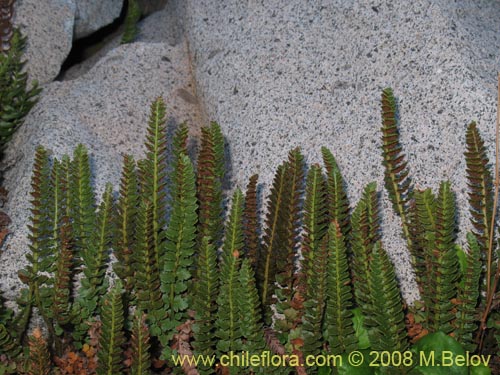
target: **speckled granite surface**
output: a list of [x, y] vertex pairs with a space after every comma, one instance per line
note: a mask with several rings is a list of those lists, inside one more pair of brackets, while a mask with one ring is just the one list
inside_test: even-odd
[[[382, 191], [383, 173], [380, 150], [380, 92], [390, 85], [399, 99], [401, 119], [401, 135], [417, 187], [437, 188], [440, 180], [451, 179], [460, 207], [466, 207], [465, 163], [463, 155], [466, 124], [475, 119], [492, 152], [496, 103], [496, 77], [500, 60], [499, 2], [458, 0], [330, 1], [277, 0], [267, 1], [237, 1], [189, 0], [178, 2], [184, 13], [186, 31], [189, 37], [199, 93], [211, 118], [220, 122], [230, 146], [234, 180], [243, 188], [250, 174], [259, 173], [263, 182], [269, 183], [275, 170], [293, 146], [301, 146], [310, 163], [320, 161], [320, 146], [328, 146], [334, 153], [348, 183], [348, 192], [353, 203], [357, 202], [365, 184], [374, 180]], [[383, 193], [384, 244], [396, 265], [406, 298], [411, 301], [416, 294], [404, 245], [399, 233], [399, 220], [392, 211]], [[462, 208], [459, 218], [462, 229], [468, 225], [468, 214]]]

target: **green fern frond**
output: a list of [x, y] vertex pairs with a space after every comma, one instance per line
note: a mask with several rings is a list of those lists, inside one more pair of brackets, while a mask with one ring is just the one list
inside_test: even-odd
[[462, 273], [461, 281], [458, 285], [457, 303], [456, 310], [457, 308], [456, 318], [454, 322], [454, 338], [463, 345], [466, 350], [472, 352], [476, 350], [477, 345], [474, 341], [473, 334], [478, 329], [478, 325], [476, 313], [477, 306], [479, 305], [481, 268], [481, 248], [475, 235], [468, 233], [467, 237], [468, 245], [468, 253], [466, 256], [466, 266]]
[[10, 42], [10, 50], [6, 53], [0, 53], [0, 147], [3, 147], [17, 129], [22, 123], [24, 118], [31, 109], [37, 102], [37, 95], [42, 91], [35, 80], [30, 89], [28, 89], [28, 75], [24, 70], [25, 61], [21, 60], [26, 43], [26, 39], [17, 28], [15, 29]]
[[74, 151], [73, 159], [70, 166], [71, 170], [70, 187], [70, 198], [71, 216], [73, 219], [73, 226], [75, 253], [78, 258], [82, 257], [85, 250], [89, 248], [92, 235], [94, 230], [95, 220], [95, 201], [94, 194], [91, 183], [91, 174], [88, 153], [84, 145], [79, 144]]
[[258, 195], [257, 191], [258, 175], [254, 175], [250, 177], [247, 187], [245, 198], [244, 210], [243, 214], [244, 220], [245, 249], [245, 253], [249, 260], [253, 269], [255, 269], [258, 260], [258, 256], [260, 253], [260, 241], [259, 237], [260, 233], [259, 212]]
[[[217, 308], [216, 302], [219, 291], [219, 276], [217, 268], [217, 253], [215, 248], [208, 237], [204, 237], [201, 243], [197, 259], [196, 276], [195, 282], [193, 283], [194, 289], [192, 300], [192, 306], [195, 312], [195, 321], [193, 325], [193, 331], [194, 341], [192, 345], [195, 351], [195, 355], [215, 355], [216, 338], [214, 334], [214, 330]], [[215, 369], [199, 364], [198, 371], [203, 375], [213, 374]]]
[[127, 12], [125, 17], [124, 26], [124, 32], [122, 36], [121, 43], [122, 44], [132, 43], [136, 39], [139, 29], [137, 24], [141, 17], [141, 11], [137, 0], [128, 0], [128, 5]]
[[323, 176], [320, 166], [316, 164], [311, 167], [308, 173], [306, 184], [306, 197], [304, 207], [303, 232], [304, 231], [301, 248], [303, 259], [301, 272], [303, 276], [299, 283], [299, 288], [303, 288], [303, 290], [314, 290], [314, 283], [318, 280], [314, 280], [317, 275], [315, 256], [320, 252], [320, 245], [327, 231], [328, 222], [327, 209], [326, 182]]
[[376, 190], [376, 185], [373, 181], [365, 187], [362, 197], [358, 203], [352, 215], [351, 221], [352, 227], [352, 244], [351, 248], [352, 254], [352, 270], [354, 289], [356, 301], [363, 311], [370, 301], [370, 280], [369, 276], [370, 272], [370, 263], [372, 260], [372, 254], [374, 246], [380, 239], [380, 224], [378, 194]]
[[187, 291], [189, 282], [192, 277], [191, 271], [194, 261], [194, 255], [196, 239], [197, 210], [195, 176], [194, 169], [190, 160], [186, 155], [181, 154], [176, 164], [175, 177], [172, 190], [173, 206], [169, 225], [166, 234], [166, 249], [163, 268], [160, 276], [163, 295], [164, 307], [168, 314], [168, 318], [164, 321], [162, 339], [165, 348], [169, 347], [167, 344], [169, 339], [173, 337], [176, 328], [187, 318], [188, 298]]
[[366, 318], [365, 322], [369, 329], [370, 342], [372, 350], [383, 351], [397, 351], [404, 352], [408, 347], [408, 343], [405, 326], [404, 319], [403, 305], [393, 265], [384, 249], [381, 246], [379, 241], [373, 248], [371, 259], [369, 277], [370, 297], [369, 304], [366, 310]]
[[430, 299], [428, 307], [429, 313], [429, 329], [434, 332], [441, 331], [448, 334], [452, 331], [451, 320], [454, 319], [453, 306], [451, 300], [456, 297], [456, 285], [459, 273], [457, 255], [455, 249], [455, 205], [453, 192], [451, 190], [449, 182], [441, 182], [439, 192], [437, 199], [436, 217], [435, 248], [433, 252], [432, 265], [432, 273], [430, 277], [428, 286]]
[[182, 154], [188, 155], [188, 151], [187, 147], [189, 130], [186, 123], [181, 123], [178, 127], [175, 132], [172, 141], [172, 154], [174, 157], [178, 157]]
[[204, 237], [210, 237], [214, 242], [216, 248], [219, 248], [222, 240], [224, 216], [222, 186], [224, 178], [224, 140], [218, 123], [211, 123], [210, 127], [203, 127], [201, 130], [201, 146], [198, 158], [197, 169], [197, 187], [199, 207], [199, 219], [198, 232], [199, 242]]
[[324, 164], [327, 172], [327, 183], [328, 211], [330, 221], [336, 221], [340, 227], [345, 240], [349, 237], [351, 228], [350, 219], [350, 206], [345, 187], [345, 183], [337, 163], [332, 153], [325, 146], [321, 150]]
[[353, 295], [347, 257], [347, 252], [342, 230], [338, 223], [335, 221], [329, 225], [328, 236], [328, 252], [327, 285], [327, 298], [325, 311], [324, 330], [324, 335], [325, 339], [328, 343], [331, 354], [341, 354], [345, 352], [349, 353], [357, 348], [357, 341], [352, 321]]
[[160, 277], [159, 266], [154, 249], [153, 220], [153, 208], [152, 204], [146, 201], [142, 201], [138, 211], [137, 244], [137, 256], [134, 257], [135, 277], [135, 284], [134, 288], [137, 301], [137, 308], [147, 313], [150, 331], [153, 336], [157, 336], [161, 335], [160, 322], [164, 317], [162, 295], [160, 289]]
[[[309, 263], [305, 270], [307, 279], [305, 300], [304, 305], [304, 313], [302, 319], [303, 323], [301, 327], [304, 341], [302, 351], [305, 355], [320, 355], [323, 343], [323, 333], [322, 326], [327, 296], [326, 283], [327, 285], [327, 273], [329, 249], [328, 248], [328, 236], [323, 236], [320, 240], [318, 247], [308, 254], [308, 259], [303, 263]], [[308, 190], [311, 185], [308, 180]]]
[[146, 315], [138, 309], [137, 309], [134, 315], [131, 337], [131, 356], [132, 362], [130, 370], [130, 375], [150, 375], [151, 373], [150, 369], [151, 365], [151, 356], [150, 352], [151, 348], [149, 330], [146, 321]]
[[88, 330], [88, 322], [99, 309], [100, 297], [106, 293], [108, 286], [105, 274], [109, 259], [109, 249], [112, 243], [113, 229], [111, 224], [113, 215], [114, 206], [113, 201], [112, 188], [111, 184], [107, 184], [103, 196], [102, 202], [99, 208], [93, 230], [90, 237], [87, 248], [83, 249], [82, 255], [83, 267], [83, 276], [80, 289], [74, 305], [76, 310], [74, 315], [75, 319], [76, 328], [73, 333], [73, 337], [81, 343], [82, 339]]
[[474, 234], [477, 238], [482, 252], [486, 251], [490, 240], [490, 228], [492, 215], [493, 199], [493, 183], [485, 146], [475, 122], [471, 122], [467, 128], [466, 137], [466, 150], [465, 155], [467, 167], [467, 175], [469, 191], [469, 199], [471, 218], [475, 230]]
[[22, 347], [12, 336], [8, 331], [4, 324], [0, 323], [0, 353], [8, 355], [11, 358], [16, 358], [20, 354]]
[[116, 284], [106, 296], [102, 304], [101, 319], [102, 324], [101, 333], [99, 337], [99, 349], [97, 354], [98, 358], [96, 373], [99, 375], [113, 375], [120, 374], [123, 368], [123, 346], [126, 340], [123, 330], [124, 326], [124, 318], [123, 287], [119, 279]]
[[397, 127], [395, 98], [391, 89], [388, 88], [382, 91], [382, 138], [383, 144], [382, 146], [383, 164], [385, 168], [385, 186], [395, 211], [401, 216], [404, 236], [411, 249], [411, 235], [409, 227], [410, 221], [408, 217], [409, 209], [409, 201], [411, 200], [413, 188], [406, 161], [399, 138], [399, 131]]
[[135, 162], [132, 156], [124, 155], [123, 168], [117, 205], [117, 211], [115, 228], [116, 228], [114, 249], [114, 253], [118, 261], [113, 264], [113, 268], [118, 277], [122, 280], [126, 292], [129, 293], [133, 290], [133, 282], [134, 270], [133, 259], [136, 254], [136, 243], [137, 213], [139, 202], [138, 182], [137, 173], [135, 167]]
[[162, 263], [165, 250], [166, 205], [166, 194], [165, 190], [167, 173], [166, 156], [167, 141], [166, 136], [166, 109], [163, 99], [160, 97], [155, 100], [151, 106], [151, 111], [148, 126], [145, 147], [146, 145], [146, 158], [140, 163], [141, 191], [142, 198], [149, 201], [152, 206], [153, 218], [153, 248], [158, 266]]
[[53, 316], [59, 325], [65, 325], [69, 323], [71, 316], [70, 317], [71, 305], [71, 293], [73, 284], [72, 280], [73, 274], [73, 253], [70, 235], [71, 228], [69, 218], [65, 217], [59, 230], [59, 243], [58, 256], [54, 280], [54, 287], [52, 308]]
[[[260, 305], [258, 293], [256, 287], [254, 274], [249, 259], [244, 259], [242, 262], [239, 277], [240, 297], [239, 295], [240, 305], [241, 320], [240, 318], [241, 333], [244, 341], [241, 349], [251, 355], [260, 355], [265, 349], [266, 345], [264, 337], [263, 325], [261, 319]], [[263, 373], [263, 367], [251, 368], [254, 373]]]
[[221, 260], [220, 277], [220, 291], [217, 300], [218, 307], [216, 325], [216, 336], [219, 339], [216, 345], [219, 353], [227, 353], [230, 351], [237, 351], [241, 349], [241, 326], [240, 322], [241, 308], [241, 291], [238, 284], [238, 278], [241, 260], [241, 256], [244, 248], [243, 225], [242, 221], [243, 205], [243, 195], [241, 190], [237, 189], [234, 194], [232, 200], [232, 205], [228, 222], [226, 226], [225, 235]]

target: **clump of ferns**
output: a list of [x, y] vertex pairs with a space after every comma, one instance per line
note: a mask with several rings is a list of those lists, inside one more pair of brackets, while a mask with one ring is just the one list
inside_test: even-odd
[[[2, 351], [13, 358], [18, 357], [34, 307], [47, 325], [49, 350], [58, 356], [69, 342], [77, 348], [87, 343], [89, 330], [97, 320], [102, 321], [98, 373], [119, 373], [124, 370], [121, 355], [126, 344], [133, 353], [131, 367], [133, 374], [149, 374], [152, 358], [159, 355], [168, 362], [179, 348], [176, 331], [188, 321], [192, 321], [191, 344], [195, 356], [244, 351], [259, 355], [266, 347], [278, 354], [296, 354], [299, 358], [320, 353], [345, 354], [357, 349], [405, 351], [411, 342], [405, 324], [405, 311], [393, 265], [382, 245], [379, 195], [375, 182], [367, 185], [358, 204], [351, 209], [338, 163], [327, 148], [322, 149], [324, 168], [317, 164], [307, 167], [300, 149], [294, 149], [277, 169], [269, 195], [264, 226], [259, 220], [260, 202], [257, 176], [251, 177], [245, 194], [236, 188], [226, 212], [222, 187], [224, 179], [224, 138], [216, 122], [203, 129], [196, 169], [187, 155], [187, 127], [179, 126], [169, 146], [166, 136], [165, 106], [160, 98], [152, 104], [147, 133], [146, 158], [137, 162], [130, 156], [125, 156], [122, 176], [116, 201], [110, 185], [106, 186], [100, 206], [96, 208], [87, 151], [79, 145], [72, 156], [50, 161], [46, 149], [37, 148], [33, 174], [29, 266], [18, 275], [28, 286], [22, 291], [17, 316], [7, 312], [0, 314], [0, 340]], [[402, 216], [403, 230], [421, 289], [422, 303], [409, 309], [426, 332], [441, 331], [451, 334], [466, 348], [474, 351], [479, 341], [475, 336], [480, 326], [488, 327], [490, 312], [478, 319], [478, 309], [493, 302], [480, 294], [481, 287], [490, 279], [490, 292], [498, 282], [484, 265], [488, 256], [481, 255], [492, 238], [487, 223], [492, 219], [491, 184], [484, 147], [474, 123], [467, 131], [467, 161], [474, 232], [468, 235], [468, 253], [455, 246], [455, 200], [449, 182], [443, 182], [436, 196], [431, 190], [418, 191], [413, 188], [399, 140], [394, 99], [390, 90], [382, 92], [383, 150], [387, 189], [397, 212]], [[307, 373], [300, 364], [289, 363], [290, 367], [263, 367], [243, 370], [263, 373]], [[109, 294], [105, 274], [110, 258], [110, 248], [118, 261], [112, 265], [119, 280]], [[214, 374], [214, 366], [200, 363], [197, 369], [200, 374]], [[82, 279], [76, 292], [72, 294], [77, 276]], [[403, 374], [410, 369], [400, 368], [387, 371]], [[166, 149], [171, 148], [173, 157], [167, 160]], [[241, 368], [228, 368], [229, 373], [238, 373]], [[493, 330], [485, 330], [489, 342]], [[309, 368], [307, 372], [313, 374], [321, 369]]]
[[[456, 210], [454, 194], [448, 181], [441, 182], [437, 195], [429, 189], [419, 191], [414, 187], [399, 139], [395, 100], [391, 89], [385, 89], [382, 94], [383, 152], [385, 171], [385, 185], [395, 210], [402, 219], [403, 233], [409, 248], [420, 291], [421, 300], [411, 311], [428, 332], [441, 331], [451, 335], [470, 351], [499, 351], [499, 343], [494, 344], [492, 322], [498, 313], [498, 307], [493, 304], [494, 295], [498, 290], [498, 280], [500, 276], [500, 263], [494, 254], [498, 251], [495, 245], [496, 215], [496, 200], [492, 176], [484, 144], [475, 121], [467, 126], [465, 157], [466, 161], [472, 231], [467, 234], [467, 252], [456, 244]], [[498, 168], [494, 174], [498, 182]]]

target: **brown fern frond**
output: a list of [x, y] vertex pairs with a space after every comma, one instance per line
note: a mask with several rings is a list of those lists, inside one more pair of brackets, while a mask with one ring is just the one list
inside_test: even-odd
[[13, 27], [12, 20], [14, 13], [13, 7], [15, 0], [0, 0], [0, 51], [3, 53], [8, 52], [11, 46], [10, 42], [13, 34]]
[[51, 370], [51, 363], [50, 356], [45, 339], [42, 336], [41, 330], [37, 326], [29, 338], [29, 346], [28, 369], [28, 375], [48, 375]]
[[257, 174], [250, 177], [246, 192], [243, 216], [245, 245], [246, 255], [250, 260], [252, 268], [256, 267], [259, 251], [259, 236], [260, 232], [259, 215], [258, 211], [259, 207], [258, 203], [257, 190], [258, 176]]

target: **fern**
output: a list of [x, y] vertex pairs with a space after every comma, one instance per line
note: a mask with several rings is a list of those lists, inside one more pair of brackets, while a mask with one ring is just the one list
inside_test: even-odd
[[[239, 276], [240, 300], [241, 302], [240, 307], [241, 321], [240, 319], [241, 333], [244, 340], [241, 349], [251, 355], [259, 355], [264, 351], [266, 346], [261, 319], [259, 296], [256, 288], [254, 274], [249, 259], [243, 259]], [[255, 373], [264, 373], [264, 367], [250, 368]]]
[[356, 301], [363, 311], [370, 301], [370, 270], [369, 266], [372, 259], [372, 254], [374, 246], [380, 239], [380, 234], [379, 230], [380, 226], [379, 209], [378, 197], [375, 183], [370, 183], [365, 188], [361, 199], [355, 209], [351, 218], [352, 228], [352, 275]]
[[42, 336], [41, 330], [37, 327], [29, 338], [29, 354], [27, 363], [28, 371], [28, 375], [48, 375], [51, 371], [51, 366], [50, 355], [47, 347], [47, 343]]
[[461, 343], [467, 351], [474, 352], [477, 346], [473, 338], [473, 333], [477, 331], [478, 327], [476, 313], [476, 309], [479, 303], [480, 291], [481, 262], [480, 260], [481, 248], [475, 235], [468, 233], [467, 238], [469, 251], [466, 257], [466, 267], [461, 271], [462, 276], [458, 286], [457, 303], [456, 310], [457, 308], [456, 318], [454, 322], [454, 338]]
[[4, 53], [8, 52], [11, 46], [10, 44], [13, 33], [13, 26], [14, 6], [14, 0], [9, 0], [0, 2], [0, 53]]
[[204, 236], [211, 238], [217, 249], [220, 246], [223, 232], [223, 204], [222, 185], [224, 178], [224, 140], [218, 123], [211, 123], [210, 127], [202, 127], [201, 146], [198, 158], [197, 173], [197, 197], [200, 205], [199, 210], [198, 238], [200, 242]]
[[351, 227], [350, 220], [350, 205], [345, 188], [345, 184], [342, 175], [335, 159], [331, 152], [325, 147], [321, 148], [323, 160], [327, 173], [327, 186], [328, 208], [328, 212], [330, 221], [336, 221], [340, 227], [344, 238], [346, 242], [350, 234]]
[[163, 100], [160, 96], [154, 102], [151, 107], [151, 112], [148, 125], [146, 141], [146, 158], [140, 163], [141, 175], [141, 190], [142, 198], [150, 202], [152, 211], [153, 237], [153, 249], [155, 256], [155, 260], [158, 265], [162, 264], [165, 251], [166, 203], [166, 194], [165, 190], [167, 173], [166, 166], [166, 130], [165, 105]]
[[81, 342], [82, 337], [88, 329], [88, 320], [92, 319], [94, 313], [98, 312], [100, 297], [106, 293], [108, 284], [105, 278], [105, 274], [109, 257], [109, 249], [112, 243], [112, 236], [113, 232], [111, 222], [114, 208], [111, 184], [107, 184], [103, 197], [89, 241], [88, 246], [82, 253], [83, 267], [83, 276], [79, 293], [74, 305], [76, 309], [75, 314], [77, 328], [75, 330], [73, 335], [75, 339]]
[[327, 287], [327, 295], [324, 324], [324, 337], [328, 343], [331, 354], [337, 354], [348, 353], [356, 349], [357, 339], [354, 330], [352, 318], [353, 296], [347, 258], [347, 252], [342, 230], [338, 223], [335, 221], [329, 225], [328, 234], [328, 250]]
[[151, 334], [158, 337], [161, 333], [160, 322], [164, 317], [162, 296], [160, 289], [160, 277], [159, 266], [154, 249], [153, 220], [153, 207], [150, 202], [144, 201], [140, 205], [138, 213], [137, 244], [137, 255], [135, 261], [135, 291], [137, 302], [137, 307], [141, 310], [147, 313]]
[[[293, 298], [294, 272], [294, 258], [297, 250], [302, 204], [302, 199], [304, 180], [304, 162], [301, 151], [297, 148], [289, 152], [288, 161], [277, 168], [268, 203], [268, 210], [262, 247], [256, 274], [262, 306], [266, 309], [265, 314], [265, 323], [270, 325], [272, 313], [268, 307], [274, 302], [271, 297], [275, 287], [275, 280], [280, 286], [277, 290], [277, 297], [282, 311], [287, 309]], [[290, 316], [288, 320], [292, 322], [282, 322], [288, 327], [281, 327], [286, 330], [290, 329], [295, 318]]]
[[371, 349], [381, 351], [397, 351], [404, 352], [408, 347], [404, 319], [403, 306], [393, 266], [381, 244], [377, 242], [372, 251], [372, 259], [370, 263], [369, 285], [370, 299], [366, 316], [366, 325], [370, 327], [369, 333], [370, 337]]
[[70, 225], [69, 220], [66, 216], [59, 230], [60, 245], [58, 251], [58, 256], [54, 281], [54, 287], [52, 307], [52, 314], [59, 325], [65, 325], [69, 323], [71, 318], [71, 299], [73, 268], [73, 253], [70, 236]]
[[232, 204], [229, 220], [226, 226], [225, 236], [221, 261], [220, 276], [220, 291], [217, 300], [218, 310], [216, 324], [216, 335], [219, 339], [217, 343], [217, 350], [221, 353], [227, 353], [230, 351], [237, 351], [241, 349], [241, 330], [240, 319], [242, 298], [238, 282], [238, 277], [241, 260], [240, 256], [243, 250], [244, 244], [242, 219], [243, 205], [243, 194], [238, 188], [233, 195]]
[[257, 189], [258, 175], [254, 175], [250, 177], [245, 197], [244, 211], [243, 215], [244, 219], [245, 251], [246, 255], [250, 260], [252, 268], [255, 269], [258, 261], [258, 255], [260, 252], [260, 242], [259, 238], [260, 230], [260, 226], [259, 219]]
[[136, 238], [137, 214], [139, 202], [138, 183], [134, 160], [132, 156], [126, 155], [123, 160], [123, 168], [117, 205], [116, 226], [115, 224], [116, 232], [114, 238], [114, 251], [117, 261], [113, 266], [114, 271], [122, 281], [127, 294], [131, 293], [133, 286], [134, 268], [133, 259], [136, 254]]
[[113, 375], [121, 373], [123, 366], [123, 360], [122, 356], [123, 352], [123, 346], [125, 342], [125, 336], [123, 331], [124, 321], [123, 286], [119, 280], [104, 299], [102, 306], [101, 318], [102, 324], [101, 333], [99, 337], [98, 365], [96, 371], [97, 375]]
[[151, 355], [150, 353], [151, 347], [149, 331], [146, 321], [146, 315], [139, 310], [136, 310], [133, 322], [131, 338], [131, 356], [132, 362], [130, 371], [130, 375], [148, 375], [152, 372], [150, 370], [151, 364]]
[[467, 167], [467, 175], [469, 190], [469, 197], [470, 211], [475, 232], [474, 233], [478, 240], [482, 252], [486, 252], [490, 239], [490, 227], [492, 215], [493, 199], [493, 186], [491, 173], [488, 167], [489, 163], [483, 141], [480, 135], [475, 122], [471, 122], [467, 128], [466, 137], [466, 150], [465, 154]]
[[[196, 240], [197, 211], [195, 177], [194, 169], [189, 158], [181, 154], [176, 165], [174, 185], [172, 193], [173, 203], [171, 218], [166, 234], [166, 251], [163, 268], [161, 275], [161, 290], [163, 294], [164, 307], [167, 311], [169, 316], [164, 322], [162, 339], [165, 349], [168, 348], [167, 342], [173, 336], [174, 330], [179, 325], [187, 318], [188, 298], [187, 292], [188, 283], [192, 276], [191, 271], [193, 264], [194, 247]], [[168, 354], [168, 350], [164, 350], [164, 355]]]
[[432, 276], [430, 277], [428, 286], [429, 292], [429, 329], [432, 331], [442, 331], [449, 334], [452, 330], [451, 321], [454, 317], [452, 310], [453, 306], [451, 301], [456, 295], [456, 284], [458, 273], [458, 261], [455, 249], [454, 239], [455, 225], [455, 213], [454, 196], [451, 191], [449, 182], [443, 182], [440, 186], [439, 193], [437, 198], [436, 217], [435, 248], [433, 252], [432, 267]]
[[22, 60], [22, 56], [26, 43], [26, 38], [22, 36], [19, 30], [15, 29], [10, 40], [10, 50], [6, 53], [0, 53], [0, 147], [3, 147], [17, 129], [22, 123], [24, 118], [35, 104], [37, 100], [37, 95], [42, 91], [35, 80], [30, 89], [27, 88], [28, 74], [22, 70], [26, 62]]
[[128, 0], [128, 6], [126, 15], [124, 23], [124, 32], [122, 36], [121, 43], [122, 44], [132, 43], [136, 38], [139, 31], [137, 24], [141, 17], [141, 11], [137, 0]]
[[[196, 355], [213, 355], [215, 350], [216, 342], [216, 338], [214, 334], [214, 328], [217, 310], [217, 305], [216, 301], [219, 290], [219, 276], [217, 270], [217, 255], [214, 247], [209, 238], [204, 237], [202, 241], [197, 260], [196, 274], [192, 302], [192, 306], [195, 312], [195, 321], [193, 325], [193, 333], [194, 339], [193, 346]], [[198, 370], [201, 374], [213, 374], [213, 369], [199, 363]]]
[[20, 353], [22, 348], [16, 341], [12, 336], [7, 329], [4, 324], [0, 323], [0, 353], [6, 354], [11, 358], [16, 358]]
[[[385, 168], [385, 186], [395, 211], [401, 216], [404, 236], [408, 242], [409, 248], [413, 257], [412, 240], [409, 225], [409, 203], [412, 197], [412, 182], [409, 176], [409, 172], [402, 149], [399, 138], [399, 132], [397, 127], [395, 98], [391, 89], [388, 88], [382, 91], [382, 124], [383, 144], [382, 146], [383, 164]], [[415, 266], [415, 259], [413, 263]]]

